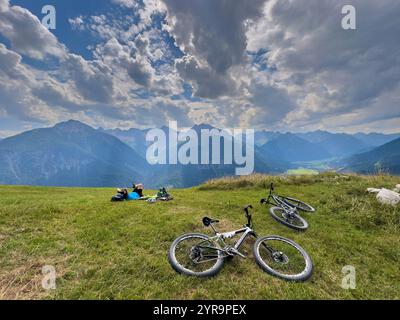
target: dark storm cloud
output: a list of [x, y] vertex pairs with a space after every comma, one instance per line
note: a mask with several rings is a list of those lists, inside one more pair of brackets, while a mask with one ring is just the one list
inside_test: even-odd
[[197, 96], [215, 98], [221, 95], [233, 95], [236, 89], [234, 80], [228, 72], [231, 67], [245, 62], [245, 53], [247, 45], [246, 30], [246, 21], [256, 20], [262, 16], [262, 7], [265, 0], [244, 1], [230, 0], [215, 1], [211, 0], [196, 0], [192, 1], [178, 0], [165, 0], [168, 10], [168, 19], [171, 31], [177, 43], [185, 53], [195, 57], [178, 63], [178, 70], [183, 77], [194, 84]]
[[[371, 116], [384, 113], [391, 107], [385, 104], [386, 99], [380, 99], [385, 95], [396, 95], [399, 89], [400, 81], [400, 43], [397, 38], [400, 33], [400, 1], [382, 1], [363, 0], [347, 1], [310, 0], [284, 1], [274, 1], [270, 4], [269, 17], [254, 30], [250, 46], [269, 49], [268, 63], [274, 66], [278, 71], [286, 76], [287, 87], [298, 87], [297, 94], [311, 97], [306, 102], [309, 108], [303, 115], [304, 120], [317, 119], [329, 115], [350, 113], [353, 109], [359, 111], [374, 108], [375, 112], [367, 111]], [[352, 4], [356, 8], [357, 30], [344, 30], [341, 26], [341, 7], [346, 4]], [[311, 100], [312, 95], [317, 98]], [[262, 30], [267, 30], [263, 35]]]

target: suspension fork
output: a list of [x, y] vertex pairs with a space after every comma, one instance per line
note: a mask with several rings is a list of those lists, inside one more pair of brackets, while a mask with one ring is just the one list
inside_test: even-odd
[[[262, 243], [263, 246], [271, 255], [277, 251], [275, 250], [271, 247], [267, 245], [263, 242]], [[257, 233], [254, 231], [251, 234], [256, 240], [258, 237]]]

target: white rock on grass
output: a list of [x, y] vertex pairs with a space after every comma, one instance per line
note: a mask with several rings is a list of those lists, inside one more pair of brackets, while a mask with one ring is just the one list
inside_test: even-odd
[[378, 200], [379, 201], [384, 204], [395, 205], [399, 203], [400, 201], [400, 194], [397, 192], [383, 188], [378, 192], [378, 193], [376, 197]]
[[398, 193], [400, 193], [400, 184], [398, 184], [394, 187], [396, 188], [392, 190]]

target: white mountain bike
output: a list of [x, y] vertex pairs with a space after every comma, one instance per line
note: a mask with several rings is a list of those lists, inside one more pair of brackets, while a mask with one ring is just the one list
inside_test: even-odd
[[[172, 267], [179, 273], [192, 276], [203, 277], [215, 276], [222, 268], [226, 258], [237, 256], [243, 258], [247, 257], [239, 251], [241, 246], [247, 237], [251, 236], [257, 239], [253, 248], [254, 256], [257, 263], [264, 271], [274, 276], [291, 281], [304, 281], [311, 277], [313, 265], [309, 256], [303, 248], [293, 241], [279, 236], [270, 236], [258, 237], [252, 226], [252, 217], [248, 210], [253, 207], [249, 205], [244, 208], [247, 223], [243, 228], [230, 232], [220, 233], [215, 229], [214, 224], [220, 222], [207, 217], [203, 218], [203, 224], [212, 228], [215, 236], [210, 236], [199, 233], [191, 233], [185, 234], [177, 238], [172, 244], [169, 251], [168, 260]], [[233, 237], [239, 234], [243, 234], [234, 245], [228, 245], [225, 240]]]

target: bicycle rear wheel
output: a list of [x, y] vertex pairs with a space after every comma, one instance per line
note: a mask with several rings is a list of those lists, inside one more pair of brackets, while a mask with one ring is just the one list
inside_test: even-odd
[[277, 236], [266, 236], [261, 238], [258, 238], [254, 245], [253, 251], [257, 264], [266, 272], [276, 277], [290, 281], [305, 281], [311, 277], [313, 268], [312, 262], [306, 251], [299, 245], [293, 241], [283, 237]]
[[221, 251], [217, 249], [214, 244], [207, 235], [196, 233], [188, 233], [190, 234], [185, 234], [177, 238], [172, 244], [169, 251], [168, 259], [173, 269], [180, 273], [192, 276], [203, 277], [213, 276], [219, 272], [223, 265], [225, 257]]
[[282, 197], [283, 201], [290, 206], [294, 207], [302, 211], [309, 212], [314, 212], [316, 211], [315, 208], [308, 204], [300, 200], [290, 197]]
[[282, 224], [296, 230], [301, 231], [305, 231], [309, 226], [308, 222], [303, 218], [299, 215], [295, 213], [290, 214], [284, 208], [280, 207], [272, 207], [268, 210], [273, 218]]

